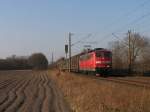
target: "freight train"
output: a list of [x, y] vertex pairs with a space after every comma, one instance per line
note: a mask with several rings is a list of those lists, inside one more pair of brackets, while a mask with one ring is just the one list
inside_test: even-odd
[[[70, 68], [72, 72], [80, 72], [89, 73], [93, 73], [97, 75], [108, 75], [106, 74], [110, 73], [112, 66], [112, 55], [111, 51], [107, 50], [103, 48], [96, 48], [92, 50], [88, 50], [87, 52], [83, 52], [74, 56], [71, 57], [71, 66]], [[57, 64], [60, 69], [60, 70], [64, 71], [69, 69], [69, 59], [62, 59], [58, 61]]]

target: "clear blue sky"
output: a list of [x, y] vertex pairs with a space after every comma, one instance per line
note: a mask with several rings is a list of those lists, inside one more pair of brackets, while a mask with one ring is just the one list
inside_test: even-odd
[[[150, 1], [139, 7], [138, 6], [147, 0], [1, 0], [0, 3], [0, 58], [4, 58], [13, 54], [20, 55], [29, 55], [35, 52], [43, 52], [50, 60], [51, 52], [54, 52], [54, 56], [57, 58], [64, 55], [64, 45], [67, 41], [68, 32], [73, 32], [74, 34], [72, 37], [73, 43], [88, 35], [89, 33], [93, 35], [92, 36], [83, 41], [96, 41], [97, 43], [91, 46], [96, 47], [107, 47], [110, 41], [114, 41], [117, 39], [110, 34], [114, 32], [121, 38], [124, 36], [128, 29], [131, 29], [137, 32], [140, 32], [145, 35], [150, 36], [149, 32], [150, 28], [150, 21], [149, 23], [150, 16], [143, 17], [141, 20], [136, 20], [145, 14], [150, 13]], [[83, 43], [80, 43], [73, 47], [73, 53], [76, 53], [83, 49]], [[135, 8], [138, 7], [138, 9]]]

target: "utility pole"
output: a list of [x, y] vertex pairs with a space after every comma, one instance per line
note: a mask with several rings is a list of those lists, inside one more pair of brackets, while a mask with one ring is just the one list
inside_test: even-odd
[[52, 65], [54, 61], [53, 53], [52, 51], [51, 63]]
[[69, 47], [69, 72], [71, 72], [71, 37], [72, 33], [69, 32], [69, 45], [68, 43]]
[[129, 44], [128, 49], [128, 70], [130, 74], [132, 69], [131, 67], [132, 67], [131, 63], [132, 65], [131, 58], [132, 58], [131, 55], [131, 31], [129, 29], [128, 34], [128, 46]]

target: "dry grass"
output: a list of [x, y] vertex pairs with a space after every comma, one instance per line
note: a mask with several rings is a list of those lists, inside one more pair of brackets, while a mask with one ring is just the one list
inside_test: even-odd
[[61, 75], [56, 75], [58, 71], [48, 71], [50, 72], [50, 76], [57, 84], [64, 94], [64, 95], [66, 99], [70, 104], [74, 112], [150, 112], [150, 91], [143, 88], [130, 87], [123, 85], [116, 84], [111, 82], [101, 81], [92, 80], [92, 79], [80, 76], [78, 76], [72, 73], [73, 74], [65, 73], [61, 73]]

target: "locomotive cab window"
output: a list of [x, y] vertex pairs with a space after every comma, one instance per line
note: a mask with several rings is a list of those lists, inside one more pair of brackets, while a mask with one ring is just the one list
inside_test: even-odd
[[111, 57], [111, 53], [109, 52], [96, 52], [96, 57], [101, 57], [110, 58]]

